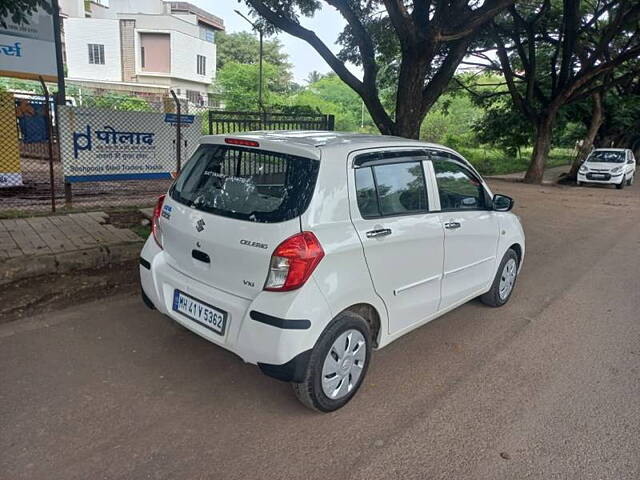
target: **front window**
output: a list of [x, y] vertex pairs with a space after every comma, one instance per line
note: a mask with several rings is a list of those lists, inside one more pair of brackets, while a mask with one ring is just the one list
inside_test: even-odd
[[171, 190], [170, 195], [174, 200], [201, 211], [254, 222], [271, 223], [282, 222], [299, 216], [306, 210], [312, 197], [319, 166], [318, 161], [302, 157], [253, 149], [210, 144], [200, 146], [189, 161]]
[[625, 163], [625, 151], [605, 150], [598, 150], [592, 152], [589, 157], [587, 161], [595, 163]]
[[442, 211], [462, 210], [471, 210], [486, 209], [486, 196], [484, 188], [481, 183], [469, 170], [455, 162], [447, 161], [439, 161], [433, 161], [439, 193], [441, 208]]

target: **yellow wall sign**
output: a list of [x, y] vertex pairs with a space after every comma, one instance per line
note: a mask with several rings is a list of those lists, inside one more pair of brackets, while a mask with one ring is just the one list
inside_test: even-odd
[[16, 119], [15, 102], [12, 94], [5, 92], [0, 92], [0, 125], [4, 126], [0, 135], [0, 188], [19, 186], [23, 186], [20, 160], [20, 154], [18, 134], [16, 123]]

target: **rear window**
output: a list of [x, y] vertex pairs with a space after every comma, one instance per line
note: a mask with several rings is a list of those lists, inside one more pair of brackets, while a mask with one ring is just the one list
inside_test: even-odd
[[171, 198], [194, 209], [223, 216], [264, 223], [273, 223], [287, 221], [300, 215], [306, 210], [312, 197], [319, 166], [319, 161], [297, 156], [233, 146], [204, 144], [199, 147], [186, 165], [170, 192]]

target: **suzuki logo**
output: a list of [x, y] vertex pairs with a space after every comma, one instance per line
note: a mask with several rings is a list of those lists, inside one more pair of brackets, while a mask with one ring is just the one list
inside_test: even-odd
[[201, 218], [196, 222], [195, 227], [198, 232], [202, 232], [203, 231], [205, 227], [205, 223], [203, 219]]

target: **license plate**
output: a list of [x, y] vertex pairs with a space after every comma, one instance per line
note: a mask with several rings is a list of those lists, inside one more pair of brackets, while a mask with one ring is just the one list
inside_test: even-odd
[[606, 178], [606, 175], [604, 174], [592, 174], [592, 178], [597, 179], [603, 178], [602, 179]]
[[227, 317], [227, 312], [207, 304], [188, 295], [176, 289], [173, 298], [173, 310], [180, 313], [217, 334], [224, 335]]

